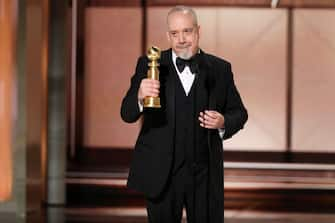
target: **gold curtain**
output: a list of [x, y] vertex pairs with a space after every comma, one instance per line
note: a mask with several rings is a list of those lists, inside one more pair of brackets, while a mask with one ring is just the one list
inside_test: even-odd
[[11, 198], [13, 181], [12, 154], [12, 145], [11, 138], [13, 114], [13, 88], [15, 57], [15, 30], [16, 24], [15, 19], [16, 1], [10, 0], [0, 0], [0, 201], [4, 201]]

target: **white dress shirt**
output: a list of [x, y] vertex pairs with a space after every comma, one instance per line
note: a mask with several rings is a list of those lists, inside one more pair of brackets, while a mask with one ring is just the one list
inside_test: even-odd
[[193, 84], [195, 77], [196, 74], [193, 74], [191, 71], [189, 66], [187, 64], [185, 67], [183, 71], [181, 72], [179, 72], [179, 71], [176, 64], [177, 55], [172, 50], [172, 57], [173, 63], [177, 72], [179, 78], [185, 91], [186, 95], [188, 95]]

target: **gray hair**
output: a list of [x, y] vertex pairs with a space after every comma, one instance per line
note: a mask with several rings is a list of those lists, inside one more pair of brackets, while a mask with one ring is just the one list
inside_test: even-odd
[[196, 26], [198, 26], [198, 23], [197, 16], [194, 10], [190, 7], [182, 5], [178, 5], [174, 7], [168, 12], [167, 19], [167, 23], [168, 25], [168, 20], [170, 15], [174, 13], [180, 12], [186, 14], [190, 14], [192, 16], [193, 20], [193, 24]]

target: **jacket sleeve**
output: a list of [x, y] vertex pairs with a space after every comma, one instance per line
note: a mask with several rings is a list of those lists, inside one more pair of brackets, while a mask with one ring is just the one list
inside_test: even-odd
[[121, 116], [124, 121], [130, 123], [136, 122], [139, 118], [141, 116], [141, 112], [138, 105], [138, 90], [142, 79], [146, 77], [147, 68], [147, 64], [148, 62], [145, 56], [138, 58], [135, 74], [132, 76], [131, 80], [130, 87], [122, 101], [121, 108]]
[[243, 104], [242, 100], [238, 91], [235, 85], [233, 77], [233, 74], [231, 70], [231, 66], [229, 63], [227, 70], [228, 75], [227, 76], [227, 93], [226, 104], [225, 104], [223, 113], [225, 120], [225, 131], [223, 139], [227, 139], [230, 138], [241, 129], [243, 128], [248, 118], [248, 114], [246, 109]]

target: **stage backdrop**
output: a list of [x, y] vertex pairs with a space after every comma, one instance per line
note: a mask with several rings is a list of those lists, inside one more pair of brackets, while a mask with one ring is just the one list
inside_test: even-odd
[[[232, 63], [235, 81], [249, 113], [249, 120], [244, 130], [230, 140], [225, 142], [225, 150], [264, 151], [286, 151], [287, 130], [291, 128], [292, 151], [335, 152], [335, 142], [331, 136], [335, 129], [335, 120], [334, 116], [335, 106], [332, 102], [334, 80], [335, 38], [335, 26], [334, 9], [292, 9], [293, 27], [289, 33], [289, 9], [196, 7], [199, 18], [202, 49], [226, 59]], [[88, 7], [86, 11], [85, 34], [85, 57], [84, 130], [84, 146], [91, 148], [132, 148], [138, 133], [139, 123], [131, 125], [122, 122], [119, 114], [121, 100], [130, 84], [130, 79], [134, 72], [137, 58], [141, 53], [141, 27], [143, 20], [140, 7]], [[147, 11], [147, 19], [146, 46], [153, 44], [164, 49], [168, 47], [166, 39], [166, 14], [170, 7], [149, 7]], [[292, 120], [287, 124], [288, 85], [293, 83], [292, 96]], [[292, 83], [288, 83], [288, 63], [292, 63]], [[293, 60], [288, 62], [288, 50], [292, 50]], [[292, 38], [290, 44], [288, 37], [291, 33]]]

